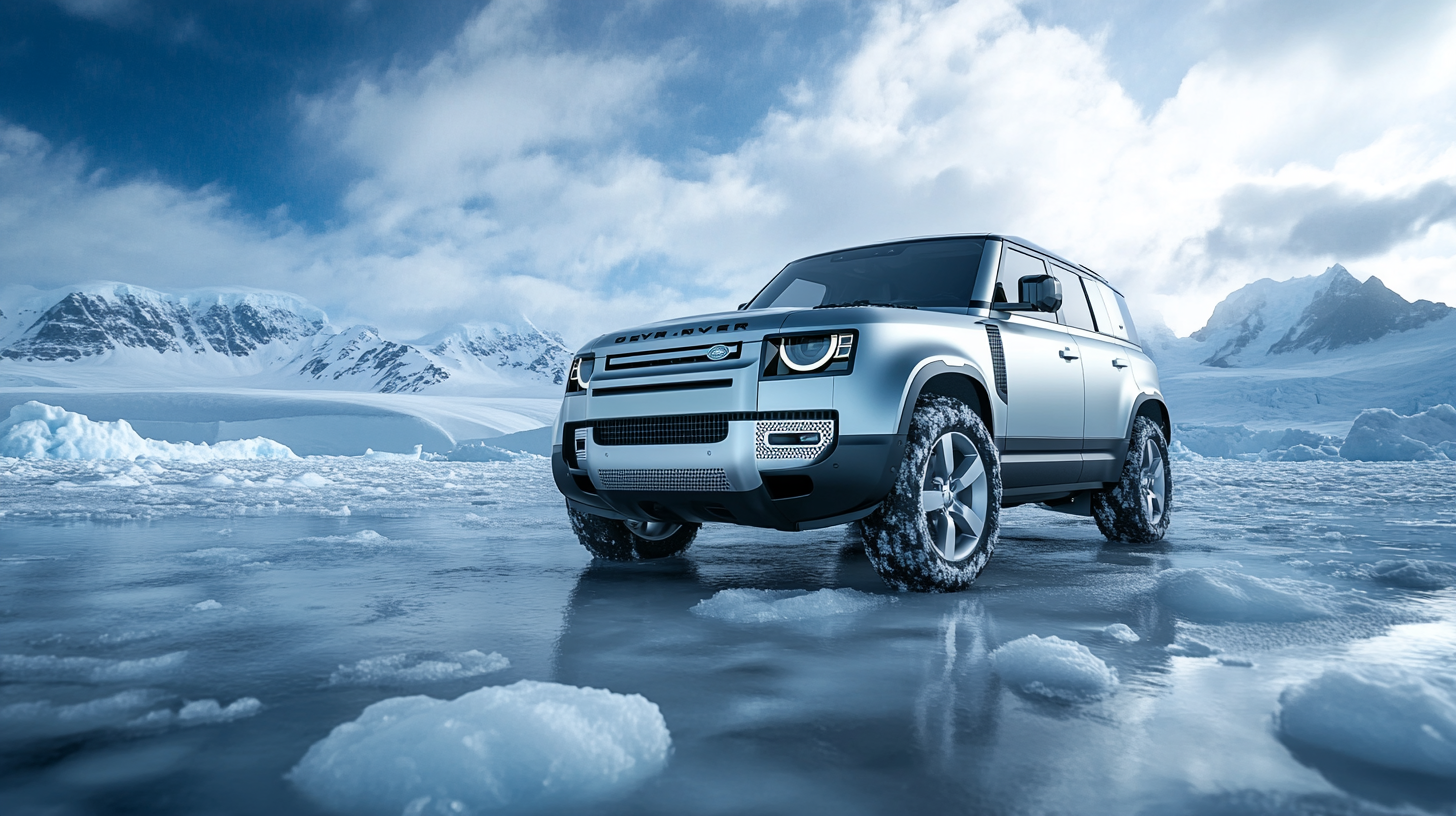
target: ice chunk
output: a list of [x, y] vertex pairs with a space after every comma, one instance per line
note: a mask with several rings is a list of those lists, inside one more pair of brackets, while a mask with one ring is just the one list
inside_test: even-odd
[[1167, 607], [1188, 620], [1206, 623], [1235, 622], [1285, 622], [1307, 620], [1327, 616], [1333, 613], [1333, 587], [1313, 581], [1271, 578], [1264, 579], [1222, 568], [1203, 569], [1172, 569], [1162, 572], [1159, 577], [1158, 597]]
[[111, 422], [95, 422], [83, 415], [34, 401], [11, 407], [8, 418], [0, 422], [0, 456], [34, 459], [120, 459], [133, 460], [139, 458], [200, 462], [222, 459], [263, 459], [296, 458], [289, 448], [271, 440], [262, 438], [218, 442], [214, 444], [174, 443], [141, 438], [124, 419]]
[[1118, 641], [1126, 643], [1134, 643], [1141, 640], [1140, 636], [1126, 624], [1119, 623], [1115, 623], [1103, 628], [1103, 633]]
[[209, 599], [193, 605], [192, 609], [196, 611], [208, 611], [222, 608], [222, 604], [213, 599]]
[[330, 677], [330, 684], [388, 685], [461, 679], [479, 676], [503, 670], [510, 666], [510, 661], [497, 652], [485, 654], [476, 649], [462, 652], [442, 654], [400, 654], [364, 659], [350, 666], [341, 665]]
[[377, 452], [367, 447], [363, 458], [371, 460], [420, 460], [423, 456], [423, 445], [417, 444], [413, 452], [406, 454], [383, 452]]
[[258, 698], [244, 697], [236, 700], [224, 708], [214, 699], [207, 699], [188, 702], [177, 712], [177, 720], [184, 725], [196, 725], [227, 722], [253, 716], [262, 710], [262, 706]]
[[1026, 693], [1063, 701], [1074, 702], [1098, 699], [1112, 692], [1118, 683], [1117, 673], [1082, 644], [1053, 636], [1044, 638], [1033, 634], [1004, 644], [990, 654], [994, 669], [1004, 682]]
[[1456, 566], [1447, 563], [1416, 559], [1395, 559], [1380, 561], [1368, 567], [1368, 573], [1375, 581], [1405, 588], [1431, 590], [1447, 588], [1456, 583]]
[[62, 657], [50, 655], [0, 655], [0, 679], [12, 682], [20, 681], [107, 682], [142, 680], [169, 673], [180, 667], [186, 657], [187, 651], [178, 651], [150, 658], [130, 660], [117, 660], [87, 657]]
[[1456, 679], [1440, 676], [1425, 677], [1395, 667], [1362, 666], [1332, 669], [1309, 682], [1286, 689], [1280, 696], [1279, 728], [1287, 737], [1379, 766], [1456, 779]]
[[717, 592], [710, 598], [701, 601], [689, 610], [700, 616], [740, 623], [759, 623], [809, 620], [864, 611], [890, 602], [890, 598], [849, 589], [826, 589], [811, 592], [800, 590], [729, 589]]
[[318, 804], [335, 812], [351, 814], [453, 813], [485, 812], [505, 808], [545, 811], [580, 805], [622, 794], [664, 769], [672, 741], [659, 707], [639, 695], [620, 695], [610, 691], [523, 680], [510, 686], [481, 688], [448, 702], [424, 696], [391, 698], [367, 707], [357, 720], [340, 725], [311, 748], [287, 776]]
[[1269, 430], [1252, 430], [1244, 426], [1216, 426], [1180, 424], [1174, 428], [1174, 440], [1170, 447], [1170, 458], [1192, 461], [1205, 457], [1246, 459], [1264, 461], [1308, 461], [1339, 458], [1333, 453], [1339, 438], [1301, 429]]
[[1196, 639], [1183, 634], [1178, 634], [1175, 638], [1175, 642], [1164, 647], [1167, 653], [1178, 656], [1200, 658], [1213, 656], [1222, 651], [1216, 648]]
[[0, 735], [25, 737], [56, 736], [124, 725], [157, 701], [157, 693], [141, 689], [132, 689], [107, 697], [71, 705], [55, 705], [47, 700], [11, 704], [0, 708]]
[[312, 543], [341, 544], [359, 545], [373, 547], [389, 545], [392, 540], [375, 531], [366, 529], [347, 536], [340, 535], [319, 537], [309, 537], [301, 540]]
[[1456, 441], [1456, 409], [1447, 403], [1410, 416], [1402, 416], [1387, 408], [1369, 409], [1362, 412], [1355, 420], [1339, 454], [1345, 459], [1369, 461], [1417, 461], [1449, 458], [1440, 446], [1445, 442]]
[[295, 477], [289, 484], [291, 485], [311, 489], [319, 488], [328, 486], [332, 484], [330, 480], [314, 472], [308, 472]]

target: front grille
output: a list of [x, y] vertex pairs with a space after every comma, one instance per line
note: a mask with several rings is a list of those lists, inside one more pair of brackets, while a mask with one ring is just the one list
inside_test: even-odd
[[[605, 370], [611, 371], [668, 366], [696, 363], [720, 362], [726, 360], [735, 360], [741, 357], [743, 344], [739, 342], [718, 344], [709, 344], [646, 352], [641, 352], [613, 355], [606, 358]], [[724, 349], [717, 358], [709, 356], [709, 351], [720, 346]]]
[[685, 444], [711, 444], [723, 441], [728, 436], [729, 422], [726, 414], [669, 416], [602, 420], [594, 421], [593, 439], [596, 444], [607, 446]]
[[836, 413], [828, 410], [808, 410], [810, 411], [734, 412], [591, 420], [572, 426], [578, 428], [592, 426], [594, 444], [608, 446], [679, 444], [715, 444], [726, 439], [730, 421], [802, 421], [813, 420], [834, 422]]
[[663, 469], [599, 469], [596, 474], [601, 488], [609, 490], [672, 491], [726, 492], [731, 490], [724, 468], [667, 468]]

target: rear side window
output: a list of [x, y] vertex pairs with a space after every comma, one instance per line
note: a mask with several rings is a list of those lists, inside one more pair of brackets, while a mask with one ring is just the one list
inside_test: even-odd
[[[1040, 259], [1007, 246], [998, 273], [994, 300], [998, 302], [1018, 302], [1020, 298], [1018, 283], [1022, 277], [1047, 274], [1046, 264]], [[1052, 312], [1017, 312], [1023, 316], [1055, 323], [1057, 318]], [[1066, 285], [1064, 281], [1063, 286], [1065, 291]]]
[[1097, 329], [1100, 333], [1137, 343], [1137, 336], [1123, 298], [1101, 282], [1088, 279], [1086, 283], [1089, 295], [1094, 307], [1094, 312], [1097, 322]]
[[1061, 283], [1063, 291], [1063, 302], [1061, 313], [1066, 325], [1090, 331], [1096, 330], [1091, 311], [1079, 275], [1051, 264], [1051, 269]]

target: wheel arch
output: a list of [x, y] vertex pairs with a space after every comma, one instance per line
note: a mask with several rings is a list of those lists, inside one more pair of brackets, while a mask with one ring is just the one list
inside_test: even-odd
[[1165, 441], [1172, 443], [1172, 429], [1170, 415], [1166, 406], [1160, 397], [1144, 394], [1139, 396], [1132, 415], [1129, 420], [1125, 439], [1131, 439], [1134, 425], [1137, 417], [1146, 417], [1158, 425], [1163, 432]]
[[941, 361], [931, 361], [917, 370], [907, 390], [898, 428], [898, 433], [903, 436], [908, 432], [916, 402], [923, 395], [940, 395], [960, 400], [969, 406], [982, 420], [994, 440], [997, 433], [996, 423], [988, 390], [978, 370], [968, 364], [954, 365]]

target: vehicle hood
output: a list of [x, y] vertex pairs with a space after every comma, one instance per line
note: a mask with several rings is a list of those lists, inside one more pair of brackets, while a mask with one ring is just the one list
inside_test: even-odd
[[583, 352], [605, 353], [657, 349], [717, 342], [755, 341], [780, 329], [788, 315], [801, 310], [786, 308], [720, 312], [650, 323], [602, 335], [583, 348]]

